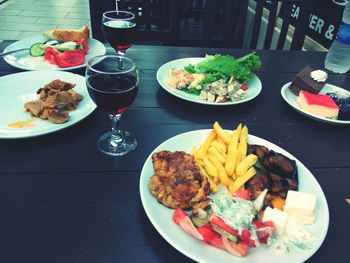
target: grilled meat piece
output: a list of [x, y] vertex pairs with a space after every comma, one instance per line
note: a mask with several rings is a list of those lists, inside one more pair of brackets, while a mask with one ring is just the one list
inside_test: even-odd
[[207, 201], [207, 197], [210, 192], [210, 187], [206, 177], [201, 174], [198, 167], [196, 165], [193, 156], [182, 151], [173, 152], [167, 151], [161, 151], [152, 155], [152, 159], [155, 173], [150, 180], [150, 191], [158, 200], [166, 206], [172, 208], [190, 209], [195, 206], [199, 206], [200, 203]]
[[26, 110], [30, 112], [33, 116], [38, 117], [39, 117], [42, 112], [44, 111], [44, 107], [42, 103], [39, 101], [30, 101], [26, 103], [25, 102], [24, 106]]
[[70, 83], [62, 81], [58, 79], [56, 79], [47, 84], [42, 88], [38, 89], [37, 94], [40, 94], [40, 98], [41, 97], [45, 98], [45, 95], [48, 91], [53, 90], [63, 91], [67, 91], [75, 87], [75, 84]]
[[269, 153], [269, 157], [268, 157], [266, 166], [267, 166], [269, 171], [283, 177], [292, 179], [298, 182], [298, 177], [296, 163], [295, 161], [290, 159], [283, 155], [272, 150]]
[[55, 109], [48, 109], [48, 119], [52, 122], [58, 124], [60, 124], [66, 122], [68, 120], [69, 116], [68, 112], [62, 111]]
[[39, 94], [39, 100], [26, 103], [24, 106], [33, 116], [39, 117], [42, 119], [48, 119], [54, 123], [63, 123], [67, 121], [69, 117], [69, 111], [75, 110], [78, 104], [83, 98], [83, 96], [73, 90], [72, 90], [75, 86], [74, 84], [66, 82], [56, 79], [38, 90], [36, 94]]
[[245, 183], [245, 188], [249, 190], [250, 191], [252, 195], [252, 199], [256, 199], [262, 191], [264, 191], [266, 188], [269, 189], [271, 188], [272, 180], [270, 175], [268, 172], [258, 168], [256, 168], [256, 174], [249, 180]]
[[278, 195], [284, 199], [286, 198], [288, 190], [297, 190], [297, 184], [294, 180], [282, 177], [278, 175], [274, 174], [270, 174], [271, 176], [272, 181], [272, 185], [270, 191], [272, 193], [276, 195]]
[[266, 165], [265, 163], [269, 156], [269, 152], [270, 152], [268, 148], [264, 146], [258, 145], [248, 145], [248, 149], [247, 150], [249, 154], [253, 154], [257, 155], [260, 162]]
[[255, 165], [257, 172], [257, 174], [248, 181], [245, 186], [252, 194], [254, 200], [266, 187], [269, 190], [266, 199], [265, 205], [269, 205], [272, 199], [278, 197], [285, 199], [287, 194], [288, 190], [298, 190], [298, 174], [296, 162], [281, 154], [267, 148], [267, 147], [259, 145], [248, 145], [248, 152], [258, 156], [258, 161]]
[[251, 153], [257, 155], [260, 162], [268, 171], [282, 177], [291, 179], [298, 183], [298, 174], [296, 164], [296, 162], [281, 154], [267, 148], [267, 147], [259, 145], [248, 145], [248, 153]]

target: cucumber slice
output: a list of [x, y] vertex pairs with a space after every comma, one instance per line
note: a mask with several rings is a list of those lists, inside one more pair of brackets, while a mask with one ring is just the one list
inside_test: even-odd
[[30, 49], [30, 55], [34, 57], [43, 56], [45, 52], [45, 45], [42, 43], [36, 43], [32, 45]]

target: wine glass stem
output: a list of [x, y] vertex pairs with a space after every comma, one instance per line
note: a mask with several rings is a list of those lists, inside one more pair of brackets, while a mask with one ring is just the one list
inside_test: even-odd
[[[118, 58], [118, 65], [120, 70], [124, 69], [123, 68], [123, 62], [121, 58]], [[119, 50], [117, 51], [118, 55], [123, 56], [125, 55], [125, 52]]]
[[112, 130], [111, 132], [112, 136], [111, 143], [114, 144], [118, 144], [123, 141], [123, 139], [120, 132], [120, 122], [121, 114], [111, 115], [113, 114], [109, 115], [109, 116], [112, 122]]

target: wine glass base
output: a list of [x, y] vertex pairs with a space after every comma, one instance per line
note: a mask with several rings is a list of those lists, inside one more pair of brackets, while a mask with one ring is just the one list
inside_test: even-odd
[[119, 142], [116, 142], [112, 140], [112, 133], [110, 132], [103, 134], [100, 138], [97, 143], [97, 148], [102, 152], [105, 154], [112, 156], [121, 156], [126, 154], [132, 151], [136, 148], [137, 144], [137, 141], [135, 137], [128, 132], [126, 131], [120, 131], [120, 133], [123, 139]]

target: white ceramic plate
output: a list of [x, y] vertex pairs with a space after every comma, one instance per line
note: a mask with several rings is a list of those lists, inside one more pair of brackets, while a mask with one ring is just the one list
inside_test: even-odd
[[[49, 63], [44, 61], [43, 57], [34, 57], [30, 56], [29, 51], [24, 51], [13, 53], [4, 57], [4, 60], [9, 64], [17, 68], [25, 70], [41, 70], [45, 69], [66, 70], [70, 70], [85, 67], [88, 60], [98, 55], [104, 55], [106, 51], [105, 47], [102, 43], [97, 40], [90, 38], [88, 42], [89, 49], [85, 57], [85, 63], [77, 66], [65, 68], [60, 68], [56, 65], [53, 65]], [[44, 42], [49, 39], [44, 36], [39, 36], [41, 35], [22, 39], [13, 43], [5, 48], [4, 52], [24, 48], [29, 48], [35, 43]]]
[[[300, 108], [300, 107], [297, 102], [297, 95], [296, 95], [291, 91], [289, 87], [291, 83], [290, 81], [283, 86], [281, 90], [281, 94], [284, 100], [294, 109], [304, 115], [316, 120], [327, 123], [334, 124], [350, 124], [350, 120], [338, 120], [330, 119], [318, 116], [311, 113], [307, 112]], [[346, 90], [331, 84], [326, 84], [321, 90], [318, 94], [325, 94], [331, 92], [338, 92], [346, 94], [348, 96], [350, 96], [350, 92]]]
[[228, 101], [223, 103], [219, 103], [211, 102], [204, 100], [200, 99], [197, 95], [187, 93], [183, 91], [175, 89], [168, 84], [169, 76], [169, 70], [173, 68], [182, 68], [182, 69], [186, 66], [190, 64], [195, 64], [203, 60], [204, 58], [195, 57], [193, 58], [185, 58], [171, 61], [161, 66], [158, 70], [156, 75], [158, 81], [162, 88], [171, 94], [184, 100], [190, 101], [196, 103], [210, 105], [221, 106], [238, 104], [246, 102], [251, 100], [255, 98], [261, 92], [262, 86], [260, 79], [254, 74], [251, 80], [247, 83], [248, 87], [247, 94], [247, 98], [242, 100], [232, 101]]
[[[92, 113], [96, 106], [89, 96], [86, 86], [84, 77], [79, 75], [67, 72], [47, 70], [45, 71], [34, 71], [18, 73], [0, 77], [0, 113], [0, 139], [10, 139], [32, 137], [51, 133], [68, 127], [80, 121]], [[14, 128], [9, 126], [9, 123], [20, 121], [30, 120], [31, 114], [25, 111], [24, 104], [29, 101], [38, 99], [38, 94], [35, 92], [41, 87], [55, 79], [59, 79], [63, 81], [70, 82], [76, 85], [74, 90], [85, 97], [83, 99], [78, 105], [77, 109], [69, 113], [69, 119], [67, 122], [60, 124], [56, 124], [49, 121], [33, 117], [33, 121], [34, 127], [30, 128]]]
[[181, 134], [171, 138], [159, 145], [149, 156], [145, 162], [141, 173], [140, 182], [140, 193], [143, 206], [149, 219], [160, 234], [175, 248], [182, 253], [194, 260], [200, 262], [224, 263], [227, 262], [275, 262], [279, 263], [284, 262], [304, 262], [318, 250], [325, 238], [328, 229], [329, 219], [329, 212], [327, 202], [323, 192], [317, 181], [308, 169], [302, 163], [289, 153], [277, 146], [265, 140], [249, 134], [248, 142], [252, 144], [259, 144], [267, 147], [285, 155], [290, 158], [295, 160], [297, 164], [299, 176], [299, 191], [315, 194], [317, 197], [316, 216], [317, 218], [315, 223], [306, 228], [316, 236], [313, 249], [305, 250], [301, 252], [288, 255], [287, 254], [279, 253], [265, 246], [261, 246], [255, 249], [250, 249], [248, 255], [243, 258], [239, 258], [232, 255], [227, 252], [208, 245], [203, 242], [196, 239], [186, 233], [177, 225], [172, 220], [173, 209], [168, 208], [159, 203], [155, 197], [150, 193], [149, 186], [149, 182], [150, 178], [154, 173], [151, 156], [155, 152], [163, 150], [171, 150], [169, 151], [183, 150], [190, 153], [193, 146], [198, 146], [208, 135], [211, 130], [198, 130]]

